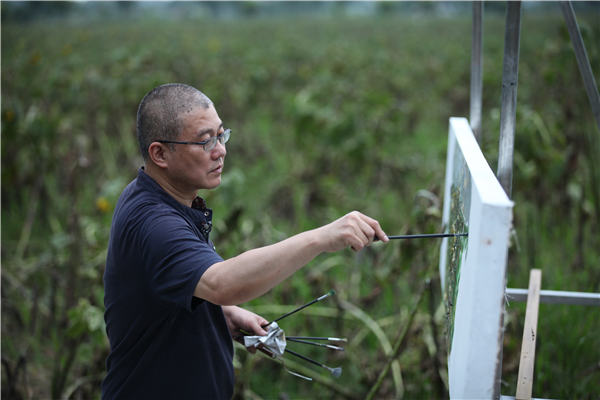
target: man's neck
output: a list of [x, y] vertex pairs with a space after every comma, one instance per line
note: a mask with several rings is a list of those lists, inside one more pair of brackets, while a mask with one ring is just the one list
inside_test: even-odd
[[188, 192], [184, 192], [180, 190], [172, 184], [162, 172], [160, 169], [150, 163], [145, 163], [144, 169], [145, 173], [153, 179], [170, 195], [177, 201], [187, 207], [191, 207], [193, 201], [197, 196], [196, 191]]

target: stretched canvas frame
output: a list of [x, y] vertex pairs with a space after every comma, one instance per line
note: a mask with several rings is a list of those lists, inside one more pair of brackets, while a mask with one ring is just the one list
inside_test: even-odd
[[497, 398], [499, 394], [499, 383], [501, 368], [506, 263], [513, 204], [508, 198], [484, 157], [466, 118], [450, 118], [444, 196], [443, 222], [445, 231], [456, 234], [460, 230], [468, 231], [468, 238], [451, 238], [443, 240], [440, 249], [440, 274], [447, 315], [449, 389], [451, 398]]

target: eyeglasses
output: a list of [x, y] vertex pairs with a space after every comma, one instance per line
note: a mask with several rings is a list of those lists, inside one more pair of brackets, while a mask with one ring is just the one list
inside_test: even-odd
[[182, 144], [187, 145], [201, 145], [206, 152], [210, 152], [211, 150], [215, 148], [217, 141], [222, 144], [225, 144], [230, 139], [231, 129], [226, 129], [224, 132], [218, 135], [210, 137], [209, 139], [198, 142], [188, 141], [181, 141], [159, 140], [153, 140], [160, 143]]

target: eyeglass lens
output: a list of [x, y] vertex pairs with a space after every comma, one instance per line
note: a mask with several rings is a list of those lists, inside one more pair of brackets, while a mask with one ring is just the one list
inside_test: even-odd
[[231, 130], [227, 128], [224, 132], [216, 136], [210, 138], [208, 142], [204, 146], [204, 150], [207, 151], [211, 151], [216, 145], [218, 139], [219, 143], [224, 144], [229, 140]]

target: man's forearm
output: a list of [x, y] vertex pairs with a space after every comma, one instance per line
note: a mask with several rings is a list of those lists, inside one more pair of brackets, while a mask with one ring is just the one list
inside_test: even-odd
[[290, 276], [296, 271], [313, 259], [324, 250], [318, 238], [318, 230], [312, 230], [304, 232], [272, 245], [250, 250], [230, 259], [215, 264], [206, 271], [198, 283], [194, 294], [216, 304], [227, 305], [239, 304], [255, 298], [263, 294]]

